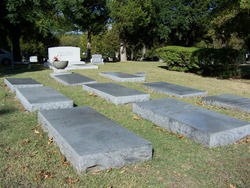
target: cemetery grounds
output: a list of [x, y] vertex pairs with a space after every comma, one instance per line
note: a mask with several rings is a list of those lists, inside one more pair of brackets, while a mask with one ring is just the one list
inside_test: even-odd
[[[152, 123], [133, 114], [131, 104], [121, 105], [115, 105], [91, 93], [83, 91], [82, 86], [66, 86], [57, 82], [49, 75], [52, 71], [39, 64], [35, 64], [30, 67], [23, 67], [4, 69], [0, 69], [0, 187], [102, 187], [106, 188], [127, 187], [187, 187], [191, 188], [206, 187], [227, 187], [231, 188], [250, 187], [250, 138], [246, 138], [234, 144], [210, 149], [187, 138], [182, 135], [174, 134], [157, 126]], [[76, 106], [82, 106], [87, 105], [143, 138], [151, 142], [154, 150], [152, 160], [127, 166], [117, 169], [111, 169], [77, 174], [46, 133], [42, 131], [37, 121], [37, 112], [31, 113], [25, 110], [13, 93], [9, 92], [2, 80], [7, 77], [31, 78], [62, 93], [74, 101]], [[98, 82], [115, 82], [98, 74], [102, 72], [110, 71], [127, 73], [146, 72], [146, 82], [162, 81], [206, 91], [209, 95], [232, 94], [250, 98], [250, 80], [238, 79], [221, 80], [214, 78], [208, 78], [188, 73], [168, 71], [164, 68], [164, 63], [154, 62], [121, 62], [119, 63], [109, 63], [99, 66], [99, 69], [87, 70], [73, 70], [75, 72], [94, 79]], [[242, 120], [250, 122], [250, 114], [239, 111], [221, 108], [202, 104], [200, 98], [174, 98], [179, 100]], [[117, 84], [151, 94], [151, 99], [165, 98], [170, 96], [153, 92], [143, 87], [141, 83], [124, 83]]]

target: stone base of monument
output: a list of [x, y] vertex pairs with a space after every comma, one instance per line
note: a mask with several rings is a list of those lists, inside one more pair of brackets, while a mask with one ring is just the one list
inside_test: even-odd
[[125, 165], [132, 164], [152, 159], [152, 147], [151, 143], [117, 124], [89, 107], [85, 106], [86, 107], [79, 107], [66, 109], [50, 110], [38, 111], [38, 120], [44, 131], [48, 132], [49, 136], [53, 138], [54, 143], [59, 147], [61, 152], [77, 171], [79, 173], [89, 171], [100, 170], [123, 167]]
[[19, 88], [36, 87], [40, 87], [44, 85], [39, 82], [38, 82], [31, 78], [6, 78], [5, 77], [4, 82], [8, 88], [9, 88], [11, 92], [15, 92], [15, 89]]
[[73, 107], [73, 101], [65, 96], [59, 92], [49, 87], [43, 86], [41, 87], [20, 88], [16, 89], [16, 98], [20, 100], [21, 104], [23, 105], [25, 109], [31, 112], [38, 110], [58, 109], [61, 108], [69, 108]]
[[98, 83], [94, 84], [85, 84], [83, 85], [83, 89], [86, 91], [95, 93], [96, 94], [100, 97], [109, 101], [117, 105], [121, 104], [125, 104], [127, 103], [145, 101], [150, 100], [150, 94], [149, 94], [135, 90], [116, 84], [112, 83]]
[[195, 141], [200, 143], [207, 147], [212, 147], [221, 146], [233, 143], [249, 135], [250, 135], [250, 122], [243, 121], [221, 114], [211, 111], [169, 98], [155, 100], [138, 103], [133, 103], [133, 112], [148, 120], [152, 121], [153, 123], [166, 129], [172, 132], [181, 134], [194, 140]]
[[222, 94], [224, 95], [212, 96], [204, 97], [202, 100], [202, 102], [206, 104], [213, 105], [225, 108], [230, 108], [239, 110], [244, 111], [248, 113], [250, 113], [250, 98], [246, 98], [229, 94]]
[[73, 86], [87, 84], [96, 83], [96, 81], [95, 80], [88, 77], [84, 76], [80, 74], [75, 73], [61, 74], [57, 74], [51, 73], [53, 74], [50, 74], [55, 80], [65, 85], [71, 85]]
[[122, 82], [145, 82], [145, 75], [139, 74], [141, 75], [136, 75], [130, 74], [119, 72], [102, 72], [98, 74], [100, 74], [100, 75], [111, 79], [115, 81]]
[[192, 97], [199, 97], [206, 96], [207, 94], [207, 92], [191, 88], [182, 86], [169, 83], [163, 82], [154, 82], [150, 83], [144, 83], [143, 85], [153, 91], [170, 95], [177, 97], [183, 98]]

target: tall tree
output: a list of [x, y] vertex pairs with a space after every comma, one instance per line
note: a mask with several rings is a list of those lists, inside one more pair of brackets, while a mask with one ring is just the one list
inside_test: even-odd
[[108, 9], [106, 4], [106, 0], [61, 0], [62, 10], [63, 12], [70, 21], [75, 24], [75, 26], [84, 32], [87, 32], [88, 36], [88, 44], [87, 46], [88, 50], [87, 51], [88, 53], [87, 56], [89, 60], [91, 57], [91, 34], [96, 35], [103, 31], [104, 30], [108, 20]]
[[244, 40], [246, 45], [249, 50], [250, 48], [250, 27], [248, 26], [250, 22], [250, 0], [237, 0], [233, 1], [229, 0], [222, 0], [220, 1], [219, 1], [217, 6], [215, 10], [214, 11], [212, 22], [212, 28], [214, 31], [215, 37], [221, 41], [221, 42], [222, 47], [228, 47], [229, 43], [231, 39], [231, 36], [236, 36], [239, 38]]
[[127, 56], [126, 47], [128, 40], [132, 41], [131, 38], [135, 36], [138, 36], [137, 41], [139, 40], [139, 36], [135, 34], [137, 34], [150, 23], [150, 18], [151, 18], [150, 14], [152, 9], [151, 2], [151, 0], [110, 0], [109, 2], [110, 14], [111, 19], [116, 26], [119, 32], [120, 46], [120, 60], [123, 61], [127, 61]]
[[[28, 0], [24, 1], [14, 0], [2, 0], [0, 3], [1, 10], [0, 13], [0, 23], [1, 27], [8, 31], [9, 36], [12, 43], [12, 48], [15, 61], [21, 61], [20, 39], [22, 35], [25, 37], [24, 33], [28, 33], [29, 37], [35, 34], [31, 32], [35, 31], [41, 33], [43, 36], [49, 34], [49, 28], [52, 22], [49, 22], [52, 14], [54, 15], [56, 5], [54, 0], [50, 0], [46, 1], [36, 0]], [[38, 29], [32, 29], [36, 27]]]
[[161, 39], [165, 41], [165, 43], [177, 45], [190, 46], [194, 45], [198, 41], [203, 37], [207, 30], [207, 26], [209, 25], [208, 16], [213, 9], [214, 1], [210, 0], [206, 0], [202, 1], [198, 0], [169, 0], [165, 1], [159, 0], [152, 0], [157, 13], [158, 34]]

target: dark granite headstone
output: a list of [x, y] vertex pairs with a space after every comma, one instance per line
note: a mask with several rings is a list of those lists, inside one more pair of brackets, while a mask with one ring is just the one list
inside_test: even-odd
[[33, 112], [37, 110], [45, 110], [52, 109], [65, 108], [69, 108], [73, 107], [73, 101], [64, 95], [57, 91], [49, 87], [41, 86], [43, 87], [40, 87], [20, 88], [16, 89], [16, 96], [20, 101], [26, 110]]
[[239, 110], [244, 111], [250, 113], [250, 98], [246, 98], [238, 96], [227, 94], [222, 94], [224, 95], [212, 96], [205, 97], [201, 100], [206, 104], [213, 105], [226, 108], [230, 108]]
[[136, 75], [130, 74], [119, 72], [102, 72], [99, 74], [105, 77], [109, 78], [115, 81], [122, 82], [144, 82], [145, 80], [145, 75]]
[[143, 85], [148, 88], [154, 91], [161, 93], [163, 93], [171, 95], [182, 98], [187, 97], [188, 97], [206, 96], [207, 92], [191, 88], [177, 85], [169, 83], [163, 82], [153, 82], [151, 83], [144, 83]]
[[138, 102], [148, 100], [150, 99], [150, 95], [146, 93], [131, 89], [117, 84], [111, 83], [97, 83], [95, 84], [85, 84], [83, 85], [83, 89], [89, 92], [92, 92], [103, 98], [112, 102], [115, 104], [124, 104], [134, 102]]
[[93, 79], [82, 75], [77, 73], [70, 73], [66, 74], [51, 74], [52, 77], [57, 81], [65, 85], [81, 85], [91, 83], [95, 83], [97, 82]]
[[194, 140], [208, 147], [213, 147], [225, 145], [233, 143], [249, 135], [250, 135], [250, 122], [243, 121], [221, 114], [208, 110], [186, 103], [176, 100], [168, 98], [163, 98], [165, 99], [154, 100], [137, 103], [133, 103], [133, 112], [148, 120], [149, 120], [156, 124], [173, 132], [181, 134]]
[[82, 172], [96, 170], [103, 170], [105, 169], [121, 167], [128, 164], [132, 164], [137, 162], [149, 160], [152, 158], [152, 147], [151, 143], [117, 124], [111, 120], [92, 109], [92, 108], [86, 106], [84, 107], [79, 107], [66, 109], [52, 110], [39, 111], [38, 116], [38, 120], [42, 125], [43, 129], [48, 132], [49, 135], [58, 146], [67, 159], [78, 172]]
[[6, 78], [5, 77], [4, 82], [8, 88], [9, 88], [11, 92], [15, 92], [15, 89], [18, 88], [35, 87], [40, 87], [44, 85], [31, 78]]

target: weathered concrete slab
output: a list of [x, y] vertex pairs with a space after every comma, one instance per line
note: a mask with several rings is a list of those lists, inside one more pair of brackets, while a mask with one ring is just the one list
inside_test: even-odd
[[136, 75], [130, 74], [119, 72], [100, 72], [102, 73], [98, 73], [103, 76], [111, 79], [115, 81], [122, 82], [144, 82], [145, 80], [145, 75]]
[[65, 108], [69, 108], [73, 107], [73, 101], [64, 95], [57, 91], [49, 87], [43, 86], [41, 87], [21, 88], [16, 89], [16, 98], [20, 100], [20, 101], [24, 107], [26, 109], [31, 112], [33, 112], [37, 110], [45, 110], [54, 109]]
[[152, 158], [152, 147], [151, 143], [117, 124], [89, 107], [85, 106], [86, 107], [79, 107], [66, 109], [52, 110], [39, 111], [38, 116], [38, 121], [42, 124], [42, 128], [47, 131], [49, 135], [58, 146], [67, 159], [78, 172], [82, 172], [94, 170], [103, 170], [105, 169], [121, 167], [125, 165], [139, 162], [149, 160]]
[[124, 104], [128, 103], [135, 102], [145, 101], [150, 99], [150, 94], [149, 94], [128, 88], [125, 87], [117, 84], [111, 83], [97, 83], [95, 84], [85, 84], [83, 85], [83, 89], [86, 91], [95, 93], [96, 94], [100, 97], [112, 102], [113, 103], [117, 105], [120, 104]]
[[39, 82], [38, 82], [31, 78], [6, 78], [5, 77], [4, 82], [8, 88], [9, 88], [11, 92], [15, 92], [15, 89], [18, 88], [35, 87], [40, 87], [44, 85]]
[[143, 85], [148, 88], [152, 90], [160, 93], [164, 93], [170, 95], [174, 95], [172, 96], [183, 98], [187, 97], [191, 97], [206, 96], [207, 94], [207, 92], [191, 88], [177, 85], [169, 83], [163, 82], [154, 82], [150, 83], [144, 83]]
[[77, 73], [60, 74], [56, 74], [52, 73], [53, 74], [50, 74], [55, 80], [65, 85], [73, 85], [73, 86], [77, 85], [81, 85], [91, 83], [96, 83], [96, 80], [93, 79], [82, 75]]
[[212, 96], [204, 97], [202, 100], [202, 102], [206, 104], [213, 105], [226, 108], [230, 108], [239, 110], [244, 111], [250, 113], [250, 98], [246, 98], [229, 94], [222, 94], [224, 95]]
[[201, 143], [207, 147], [213, 147], [225, 145], [233, 143], [249, 135], [250, 135], [250, 122], [243, 121], [224, 115], [211, 111], [186, 103], [175, 100], [168, 98], [162, 99], [149, 101], [138, 103], [133, 103], [133, 112], [137, 114], [146, 119], [151, 121], [157, 125], [167, 129], [172, 132], [181, 134], [192, 139], [197, 142]]

